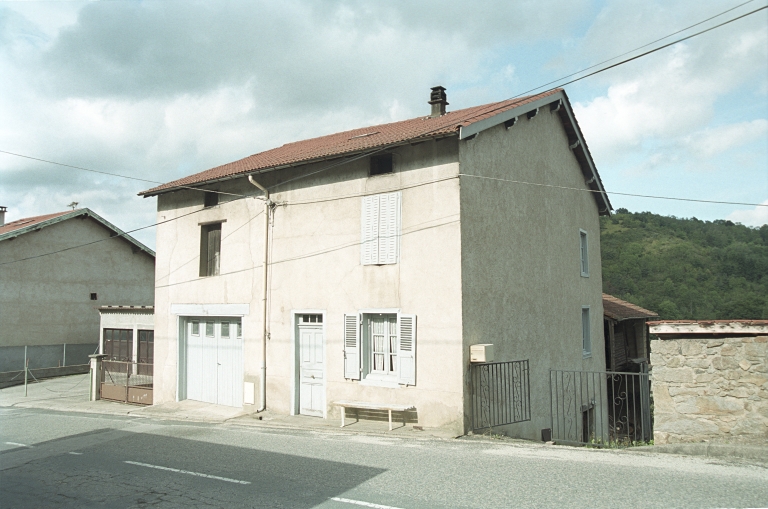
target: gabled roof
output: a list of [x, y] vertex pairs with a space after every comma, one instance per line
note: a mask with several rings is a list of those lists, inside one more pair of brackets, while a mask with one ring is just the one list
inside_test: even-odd
[[147, 197], [175, 190], [293, 166], [348, 156], [424, 140], [458, 135], [459, 139], [468, 139], [484, 130], [535, 110], [549, 106], [553, 112], [557, 111], [564, 126], [575, 155], [590, 186], [594, 191], [602, 215], [609, 213], [611, 207], [564, 90], [556, 89], [539, 94], [453, 111], [437, 117], [420, 117], [403, 121], [356, 129], [287, 144], [143, 191], [139, 195]]
[[612, 319], [619, 321], [630, 319], [645, 319], [658, 317], [657, 313], [650, 311], [608, 294], [602, 294], [603, 302], [604, 315]]
[[73, 218], [85, 216], [93, 219], [101, 224], [108, 229], [115, 233], [115, 236], [120, 236], [140, 250], [145, 252], [155, 258], [155, 252], [134, 238], [124, 232], [94, 212], [87, 208], [83, 208], [50, 214], [20, 219], [7, 223], [0, 227], [0, 241], [11, 239], [33, 231], [37, 231], [41, 229]]

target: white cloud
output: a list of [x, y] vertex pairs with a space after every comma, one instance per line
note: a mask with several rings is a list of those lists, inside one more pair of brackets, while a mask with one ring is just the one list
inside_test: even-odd
[[737, 147], [744, 145], [765, 137], [768, 132], [768, 119], [758, 119], [752, 121], [742, 122], [705, 129], [684, 138], [684, 145], [694, 157], [707, 158], [715, 156]]
[[734, 222], [738, 222], [747, 226], [758, 227], [768, 224], [768, 199], [762, 202], [762, 206], [758, 206], [750, 210], [737, 210], [728, 215], [727, 219]]

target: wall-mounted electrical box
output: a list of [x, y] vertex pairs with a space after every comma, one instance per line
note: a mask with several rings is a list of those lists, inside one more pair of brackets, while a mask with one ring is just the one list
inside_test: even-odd
[[494, 344], [478, 344], [470, 346], [470, 362], [475, 362], [479, 363], [486, 362], [494, 362]]

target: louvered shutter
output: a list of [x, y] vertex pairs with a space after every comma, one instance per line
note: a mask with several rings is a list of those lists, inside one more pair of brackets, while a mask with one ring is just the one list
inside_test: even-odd
[[379, 216], [380, 202], [378, 194], [373, 196], [365, 196], [362, 200], [361, 235], [361, 264], [366, 265], [375, 264], [379, 263], [378, 257], [379, 245]]
[[415, 385], [416, 355], [416, 316], [412, 315], [398, 314], [398, 384]]
[[358, 314], [345, 314], [344, 319], [344, 368], [345, 378], [356, 380], [360, 380], [360, 330]]
[[399, 252], [400, 222], [400, 202], [401, 192], [380, 195], [379, 259], [379, 264], [394, 264], [398, 262]]

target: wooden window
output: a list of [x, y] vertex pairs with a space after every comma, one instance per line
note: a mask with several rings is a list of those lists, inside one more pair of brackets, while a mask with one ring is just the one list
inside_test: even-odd
[[592, 352], [591, 351], [591, 335], [590, 314], [590, 310], [589, 306], [583, 306], [581, 315], [582, 319], [582, 334], [583, 356], [586, 357], [590, 357]]
[[104, 336], [103, 353], [107, 355], [107, 360], [129, 362], [133, 360], [133, 330], [129, 329], [109, 329], [105, 328], [103, 332]]
[[375, 155], [370, 157], [370, 176], [391, 173], [393, 172], [393, 158], [391, 152], [386, 154]]
[[215, 224], [201, 225], [201, 232], [200, 263], [200, 277], [212, 276], [216, 276], [220, 274], [220, 261], [221, 239], [222, 223], [213, 223]]
[[405, 385], [415, 385], [416, 319], [415, 315], [392, 313], [366, 313], [361, 315], [357, 314], [345, 314], [344, 354], [345, 378], [356, 380], [363, 378], [394, 382]]
[[588, 249], [588, 236], [586, 230], [580, 230], [580, 252], [581, 274], [582, 277], [589, 277]]
[[361, 237], [361, 265], [371, 265], [394, 264], [399, 262], [399, 254], [401, 226], [401, 192], [396, 192], [363, 197], [362, 204]]

